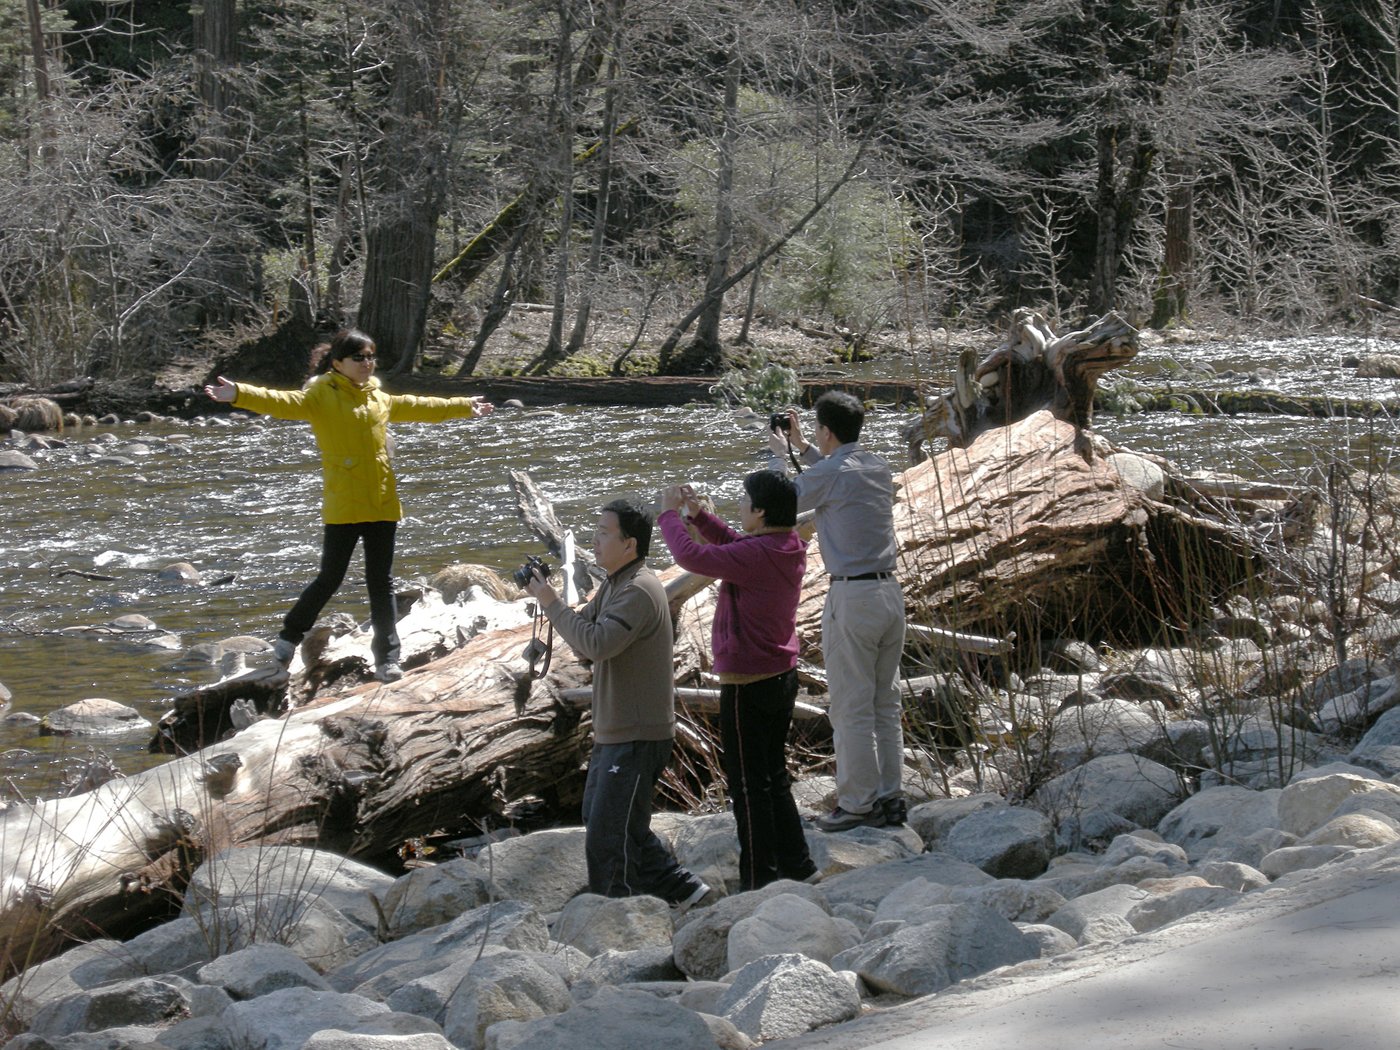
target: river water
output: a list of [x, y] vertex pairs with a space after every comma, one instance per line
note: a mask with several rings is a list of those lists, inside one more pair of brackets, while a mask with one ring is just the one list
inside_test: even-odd
[[[158, 720], [176, 692], [220, 676], [192, 647], [246, 633], [271, 639], [285, 610], [314, 574], [320, 539], [318, 460], [305, 425], [260, 419], [240, 422], [101, 428], [67, 436], [68, 446], [37, 454], [39, 471], [0, 473], [0, 680], [13, 694], [13, 711], [38, 715], [85, 697], [107, 697]], [[558, 406], [433, 425], [398, 425], [396, 466], [407, 516], [401, 526], [396, 574], [402, 582], [426, 577], [449, 563], [466, 560], [508, 571], [539, 549], [515, 514], [508, 469], [528, 469], [566, 525], [587, 536], [598, 505], [615, 494], [654, 494], [663, 484], [684, 480], [706, 486], [732, 519], [741, 475], [766, 463], [763, 434], [713, 404], [640, 409]], [[1271, 417], [1200, 417], [1153, 413], [1097, 418], [1097, 430], [1119, 445], [1166, 456], [1188, 470], [1230, 471], [1251, 478], [1293, 480], [1323, 456], [1365, 459], [1394, 447], [1395, 425], [1389, 421]], [[1400, 344], [1352, 339], [1316, 339], [1151, 348], [1118, 374], [1152, 385], [1240, 387], [1249, 380], [1182, 378], [1201, 367], [1257, 374], [1282, 392], [1381, 398], [1400, 397], [1400, 381], [1359, 380], [1343, 361], [1360, 353], [1400, 353]], [[65, 772], [85, 763], [98, 746], [128, 773], [157, 760], [144, 752], [150, 732], [88, 741], [39, 735], [32, 723], [0, 722], [0, 795], [55, 794]], [[904, 413], [877, 407], [868, 418], [866, 443], [902, 465]], [[152, 646], [150, 636], [73, 633], [134, 612], [155, 621], [166, 648]], [[368, 616], [357, 556], [343, 590], [326, 610]], [[866, 377], [947, 379], [934, 369], [883, 361]], [[203, 585], [162, 581], [156, 571], [174, 561], [189, 561], [202, 573]], [[100, 462], [113, 453], [131, 462]], [[665, 561], [660, 542], [652, 563]]]

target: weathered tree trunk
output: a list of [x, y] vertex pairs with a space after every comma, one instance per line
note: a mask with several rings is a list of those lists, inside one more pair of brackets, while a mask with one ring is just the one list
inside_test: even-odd
[[924, 440], [944, 436], [953, 447], [966, 447], [988, 430], [1012, 424], [1042, 409], [1082, 430], [1090, 425], [1096, 383], [1104, 373], [1130, 361], [1137, 354], [1137, 331], [1114, 312], [1107, 314], [1084, 329], [1057, 337], [1039, 313], [1022, 307], [1014, 312], [1006, 338], [978, 365], [973, 351], [963, 351], [955, 376], [955, 389], [934, 403], [920, 419], [906, 428], [911, 463], [922, 459]]

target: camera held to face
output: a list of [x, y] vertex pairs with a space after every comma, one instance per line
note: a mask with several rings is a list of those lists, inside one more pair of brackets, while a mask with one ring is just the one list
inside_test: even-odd
[[533, 577], [534, 570], [538, 570], [541, 576], [548, 578], [552, 571], [551, 566], [542, 559], [533, 555], [528, 555], [524, 565], [512, 572], [511, 579], [519, 588], [524, 589]]
[[770, 417], [770, 430], [776, 431], [781, 430], [787, 433], [791, 428], [791, 418], [787, 412], [773, 412]]

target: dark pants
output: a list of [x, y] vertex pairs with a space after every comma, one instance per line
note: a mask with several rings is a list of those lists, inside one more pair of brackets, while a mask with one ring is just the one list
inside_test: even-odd
[[373, 637], [371, 648], [376, 664], [399, 661], [400, 644], [396, 629], [397, 613], [391, 578], [397, 522], [393, 521], [369, 522], [325, 525], [319, 574], [304, 591], [284, 619], [281, 637], [295, 644], [300, 643], [330, 599], [342, 584], [357, 542], [361, 537], [364, 542], [365, 575], [370, 602]]
[[810, 857], [800, 817], [791, 792], [786, 759], [786, 746], [798, 685], [795, 669], [757, 682], [720, 687], [720, 723], [723, 766], [733, 806], [740, 845], [740, 889], [756, 889], [780, 878], [804, 879], [817, 870]]
[[673, 855], [650, 828], [655, 785], [670, 758], [672, 740], [638, 741], [618, 744], [594, 744], [590, 757], [582, 808], [590, 892], [609, 897], [651, 895], [677, 904], [691, 895], [700, 884], [696, 877], [678, 865]]

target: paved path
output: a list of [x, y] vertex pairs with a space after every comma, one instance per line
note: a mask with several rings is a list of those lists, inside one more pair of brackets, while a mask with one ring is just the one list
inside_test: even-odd
[[1316, 871], [1288, 877], [1211, 918], [1199, 917], [1113, 945], [1096, 947], [1011, 969], [905, 1005], [795, 1039], [765, 1044], [764, 1050], [936, 1050], [1355, 1050], [1400, 1049], [1400, 847], [1383, 847]]

